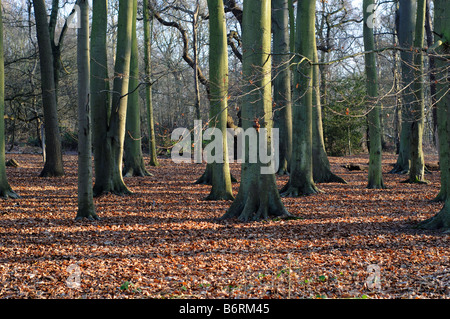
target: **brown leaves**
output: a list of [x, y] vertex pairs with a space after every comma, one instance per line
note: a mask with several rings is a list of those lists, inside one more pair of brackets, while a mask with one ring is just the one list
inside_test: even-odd
[[[76, 156], [65, 155], [67, 177], [55, 179], [38, 178], [42, 159], [37, 155], [14, 155], [22, 167], [8, 169], [9, 182], [22, 197], [18, 200], [1, 201], [0, 228], [0, 298], [168, 298], [172, 297], [201, 298], [448, 298], [449, 260], [448, 235], [417, 232], [409, 227], [441, 210], [442, 204], [429, 202], [439, 191], [439, 172], [428, 175], [429, 185], [412, 185], [400, 183], [404, 176], [384, 174], [387, 190], [366, 190], [367, 171], [348, 171], [340, 166], [349, 162], [366, 166], [368, 157], [330, 158], [333, 171], [347, 180], [348, 184], [319, 184], [324, 193], [301, 198], [282, 198], [286, 208], [299, 219], [242, 223], [235, 221], [216, 221], [230, 205], [230, 201], [205, 201], [211, 186], [192, 184], [205, 170], [204, 165], [172, 163], [169, 159], [161, 159], [161, 167], [150, 169], [153, 177], [125, 178], [126, 183], [134, 192], [132, 196], [122, 197], [109, 195], [94, 199], [100, 220], [75, 222], [77, 200], [76, 191]], [[395, 161], [395, 156], [384, 156], [385, 173]], [[231, 164], [233, 176], [239, 178], [239, 164]], [[373, 286], [368, 278], [380, 279], [380, 289]], [[280, 189], [289, 177], [277, 177]], [[239, 182], [232, 185], [236, 195]], [[74, 285], [69, 286], [66, 281], [71, 278]], [[437, 162], [437, 157], [427, 160]], [[371, 269], [380, 270], [372, 274]]]

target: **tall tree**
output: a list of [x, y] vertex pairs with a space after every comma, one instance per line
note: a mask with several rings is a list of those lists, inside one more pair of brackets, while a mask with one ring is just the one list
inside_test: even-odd
[[313, 129], [312, 141], [313, 177], [315, 183], [331, 183], [333, 182], [346, 184], [346, 181], [332, 172], [330, 167], [330, 163], [326, 152], [323, 133], [322, 116], [321, 93], [320, 82], [321, 84], [320, 71], [320, 67], [318, 63], [318, 56], [317, 47], [314, 47], [314, 58], [313, 62], [315, 63], [313, 67], [313, 97], [312, 120], [312, 131]]
[[[245, 131], [251, 128], [266, 128], [269, 132], [266, 147], [271, 150], [271, 147], [272, 111], [271, 60], [270, 56], [271, 46], [271, 0], [244, 0], [243, 11], [243, 29], [242, 33], [243, 45], [243, 89], [245, 93], [242, 102], [241, 114], [242, 122], [242, 127]], [[241, 180], [238, 194], [229, 209], [222, 217], [223, 219], [236, 217], [243, 221], [265, 219], [271, 216], [290, 216], [282, 202], [278, 191], [274, 172], [261, 172], [269, 165], [261, 163], [261, 151], [257, 150], [255, 163], [249, 162], [249, 143], [245, 142], [245, 156], [241, 169]]]
[[279, 149], [279, 163], [278, 174], [283, 175], [288, 173], [292, 150], [292, 118], [291, 95], [290, 57], [289, 54], [290, 50], [289, 27], [289, 7], [288, 0], [272, 0], [272, 21], [273, 43], [273, 60], [274, 74], [273, 85], [274, 95], [273, 99], [274, 111], [274, 127], [279, 129], [280, 140]]
[[160, 166], [157, 158], [156, 143], [154, 123], [153, 107], [152, 94], [152, 70], [151, 61], [152, 35], [153, 17], [154, 16], [150, 17], [149, 0], [144, 0], [143, 3], [144, 27], [144, 57], [146, 84], [145, 91], [148, 128], [150, 160], [149, 165], [152, 166]]
[[[438, 128], [441, 132], [446, 134], [446, 144], [441, 144], [440, 152], [449, 152], [450, 128], [450, 95], [448, 92], [450, 88], [449, 84], [450, 82], [449, 70], [450, 66], [450, 26], [448, 22], [450, 19], [450, 2], [443, 0], [434, 0], [434, 16], [435, 25], [434, 29], [435, 39], [435, 44], [431, 47], [429, 51], [439, 53], [436, 57], [436, 62], [437, 68], [436, 73], [439, 80], [438, 92], [443, 89], [444, 94], [439, 96], [438, 103], [439, 115], [446, 118], [438, 121]], [[446, 196], [443, 208], [434, 216], [419, 223], [418, 228], [425, 229], [441, 229], [449, 233], [450, 229], [450, 197]], [[446, 188], [446, 193], [450, 195], [450, 183], [449, 179], [450, 175], [448, 169], [450, 166], [450, 156], [441, 156], [440, 159], [446, 161], [445, 165], [446, 171], [442, 171], [441, 179]]]
[[289, 180], [280, 192], [284, 196], [296, 196], [316, 194], [319, 191], [316, 186], [313, 179], [312, 134], [313, 85], [313, 63], [316, 44], [315, 29], [315, 18], [316, 0], [299, 0], [297, 8], [296, 41], [296, 67], [294, 74], [293, 113], [293, 139], [297, 140], [293, 143], [291, 163]]
[[378, 78], [376, 64], [376, 56], [373, 50], [375, 50], [373, 23], [372, 16], [373, 18], [375, 6], [373, 0], [363, 0], [364, 24], [363, 29], [364, 45], [365, 51], [370, 52], [365, 54], [365, 63], [367, 96], [369, 111], [368, 118], [370, 150], [369, 159], [368, 188], [375, 189], [379, 189], [384, 188], [384, 185], [382, 173], [382, 154], [381, 131], [380, 115], [381, 107], [377, 101], [378, 95]]
[[425, 113], [424, 108], [424, 97], [423, 55], [422, 50], [424, 39], [426, 8], [425, 0], [418, 0], [417, 7], [417, 13], [414, 44], [415, 49], [413, 61], [414, 69], [413, 96], [414, 94], [415, 99], [412, 105], [411, 119], [410, 160], [410, 165], [409, 178], [406, 182], [415, 183], [423, 183], [424, 181], [425, 168], [424, 157], [422, 146]]
[[54, 68], [52, 50], [47, 16], [47, 12], [44, 0], [33, 0], [33, 5], [35, 13], [36, 28], [39, 50], [41, 73], [41, 78], [42, 100], [44, 112], [45, 138], [45, 148], [46, 160], [43, 169], [40, 174], [41, 177], [55, 177], [64, 175], [64, 171], [62, 151], [60, 131], [58, 121], [56, 97], [54, 73]]
[[92, 146], [91, 135], [90, 93], [89, 94], [90, 84], [90, 63], [89, 40], [89, 5], [88, 0], [78, 0], [77, 3], [79, 10], [80, 27], [78, 28], [77, 45], [78, 90], [78, 209], [76, 219], [88, 218], [91, 219], [98, 219], [94, 206], [92, 182], [92, 154], [91, 150]]
[[18, 198], [18, 196], [12, 189], [8, 181], [6, 173], [5, 158], [5, 133], [4, 112], [5, 110], [4, 105], [5, 89], [4, 66], [4, 59], [3, 36], [3, 19], [2, 15], [3, 9], [2, 4], [0, 0], [0, 198]]
[[94, 159], [95, 176], [94, 195], [100, 195], [103, 191], [103, 187], [106, 191], [109, 180], [109, 172], [111, 163], [109, 159], [110, 155], [110, 149], [105, 144], [110, 113], [110, 101], [109, 92], [110, 88], [107, 64], [107, 48], [106, 44], [107, 28], [107, 14], [108, 0], [93, 0], [91, 40], [90, 86], [90, 96], [93, 125], [92, 132]]
[[228, 55], [226, 23], [223, 4], [222, 0], [208, 0], [210, 32], [209, 58], [210, 88], [209, 96], [210, 106], [210, 117], [209, 126], [213, 129], [219, 129], [221, 133], [215, 136], [221, 136], [222, 149], [215, 149], [214, 152], [221, 152], [223, 154], [214, 158], [221, 158], [221, 160], [210, 163], [211, 167], [212, 189], [207, 199], [215, 200], [222, 199], [230, 200], [234, 199], [231, 184], [231, 177], [229, 168], [228, 157], [227, 134], [226, 135], [228, 112]]
[[137, 0], [133, 0], [132, 39], [130, 63], [130, 71], [128, 95], [127, 115], [126, 120], [126, 130], [124, 146], [124, 161], [123, 176], [147, 176], [151, 175], [147, 170], [145, 166], [142, 150], [141, 127], [141, 111], [139, 93], [140, 82], [139, 75], [139, 56], [137, 34], [136, 28], [137, 12]]
[[[400, 140], [399, 151], [396, 163], [390, 173], [405, 174], [409, 172], [410, 166], [411, 126], [411, 109], [414, 98], [412, 84], [414, 81], [413, 66], [413, 51], [400, 51], [401, 69], [402, 95]], [[416, 14], [417, 0], [399, 0], [397, 28], [399, 47], [410, 48], [414, 45], [414, 36], [416, 21]]]
[[[123, 178], [122, 171], [124, 144], [126, 129], [126, 120], [128, 97], [127, 95], [129, 82], [132, 28], [133, 6], [133, 2], [123, 0], [119, 0], [119, 7], [116, 58], [114, 70], [113, 91], [111, 99], [111, 108], [104, 113], [96, 111], [94, 114], [96, 125], [106, 124], [101, 130], [100, 136], [95, 139], [94, 148], [102, 149], [104, 151], [96, 153], [97, 157], [95, 160], [104, 167], [96, 173], [96, 178], [94, 188], [94, 196], [98, 196], [104, 193], [112, 193], [122, 195], [132, 193], [125, 184]], [[99, 20], [106, 19], [106, 8], [102, 7], [100, 13]], [[97, 54], [93, 63], [99, 63], [100, 66], [106, 67], [106, 60], [97, 60]], [[103, 40], [102, 39], [98, 49], [99, 58], [103, 55]], [[94, 79], [97, 81], [105, 81], [105, 77]], [[93, 94], [99, 93], [99, 91], [94, 91]], [[101, 41], [99, 37], [96, 41]]]

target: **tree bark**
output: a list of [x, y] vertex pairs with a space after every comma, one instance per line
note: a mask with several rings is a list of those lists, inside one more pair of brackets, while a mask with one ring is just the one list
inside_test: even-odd
[[288, 0], [272, 0], [272, 21], [273, 43], [273, 71], [274, 77], [273, 81], [274, 95], [273, 103], [274, 107], [274, 127], [279, 129], [280, 142], [279, 145], [279, 162], [278, 175], [288, 174], [292, 151], [292, 117], [291, 94], [290, 58], [289, 54], [290, 50], [289, 27], [289, 13]]
[[56, 177], [64, 175], [64, 171], [60, 132], [58, 123], [57, 108], [55, 87], [53, 58], [47, 18], [47, 13], [44, 0], [34, 0], [33, 3], [35, 13], [36, 25], [36, 29], [38, 41], [40, 61], [41, 71], [41, 80], [42, 98], [44, 113], [45, 137], [46, 140], [45, 147], [46, 158], [43, 169], [40, 174], [41, 177]]
[[93, 121], [92, 136], [94, 148], [94, 162], [95, 174], [94, 195], [100, 195], [103, 191], [103, 187], [108, 184], [110, 167], [111, 163], [109, 159], [111, 155], [110, 150], [106, 144], [106, 138], [110, 113], [110, 98], [109, 94], [110, 86], [107, 65], [106, 33], [107, 31], [107, 14], [108, 0], [95, 0], [93, 3], [93, 15], [92, 20], [91, 43], [90, 83], [90, 95], [92, 115]]
[[[403, 174], [408, 174], [410, 169], [411, 119], [411, 107], [414, 99], [412, 85], [414, 78], [412, 67], [413, 61], [413, 57], [412, 52], [402, 50], [400, 53], [401, 67], [402, 91], [401, 126], [399, 151], [396, 163], [390, 173]], [[412, 47], [414, 42], [414, 33], [416, 22], [416, 8], [417, 0], [399, 0], [398, 23], [398, 36], [399, 46], [407, 48]]]
[[140, 80], [139, 79], [139, 57], [137, 35], [136, 29], [137, 9], [137, 0], [133, 0], [132, 37], [130, 64], [130, 72], [128, 94], [128, 100], [126, 122], [126, 131], [124, 145], [124, 162], [123, 175], [128, 177], [133, 176], [149, 176], [151, 175], [146, 168], [142, 151], [141, 126], [141, 111], [139, 93]]
[[152, 70], [151, 61], [152, 35], [153, 17], [150, 17], [149, 8], [149, 0], [144, 0], [143, 3], [144, 25], [144, 52], [145, 74], [147, 83], [145, 89], [147, 114], [149, 146], [150, 159], [149, 166], [160, 166], [157, 158], [156, 143], [154, 123], [153, 105], [152, 94]]
[[[381, 131], [380, 114], [381, 108], [380, 104], [376, 101], [378, 97], [378, 79], [376, 65], [376, 58], [375, 53], [372, 52], [365, 55], [366, 84], [368, 97], [368, 105], [369, 109], [368, 118], [370, 148], [369, 161], [368, 184], [367, 188], [372, 189], [380, 189], [384, 188], [382, 173], [382, 154]], [[363, 28], [364, 46], [365, 51], [371, 51], [375, 50], [373, 27], [369, 24], [373, 21], [369, 21], [373, 13], [374, 0], [363, 0], [364, 24]]]
[[[241, 111], [242, 121], [242, 128], [246, 130], [253, 127], [267, 128], [271, 132], [272, 125], [271, 76], [271, 1], [245, 0], [243, 11], [243, 88], [245, 94], [243, 98]], [[291, 215], [286, 211], [277, 189], [275, 177], [275, 172], [263, 174], [262, 170], [268, 166], [260, 162], [260, 154], [256, 154], [256, 163], [249, 162], [248, 153], [249, 145], [245, 142], [245, 159], [242, 164], [241, 173], [241, 182], [237, 196], [228, 210], [222, 217], [223, 219], [236, 217], [243, 221], [266, 219], [270, 216], [286, 217]], [[269, 138], [267, 142], [268, 150], [273, 141]]]
[[314, 194], [319, 192], [314, 182], [313, 175], [312, 134], [313, 82], [313, 68], [314, 54], [316, 45], [315, 30], [315, 0], [299, 0], [297, 10], [296, 49], [297, 56], [295, 60], [296, 66], [294, 77], [294, 89], [292, 109], [293, 109], [293, 137], [292, 154], [289, 180], [285, 186], [280, 191], [282, 196], [297, 196]]
[[228, 109], [228, 55], [226, 22], [224, 12], [224, 8], [222, 0], [208, 0], [210, 32], [209, 60], [210, 76], [210, 92], [209, 96], [210, 106], [210, 116], [209, 127], [213, 129], [220, 129], [222, 138], [222, 162], [218, 162], [210, 163], [212, 187], [207, 199], [212, 200], [233, 200], [234, 198], [232, 191], [229, 165], [228, 160], [227, 131]]
[[[446, 118], [446, 121], [439, 121], [438, 128], [442, 134], [445, 132], [447, 144], [441, 144], [440, 152], [444, 151], [448, 153], [449, 149], [450, 131], [450, 94], [448, 94], [450, 79], [449, 73], [450, 61], [450, 28], [448, 22], [450, 18], [450, 2], [443, 0], [434, 0], [435, 10], [435, 43], [440, 44], [436, 50], [440, 56], [436, 58], [437, 66], [437, 78], [443, 79], [438, 82], [438, 93], [442, 87], [447, 96], [442, 96], [438, 105], [441, 110], [440, 114]], [[435, 216], [423, 221], [416, 226], [420, 229], [437, 230], [441, 230], [447, 233], [450, 232], [450, 197], [446, 196], [443, 208]], [[449, 170], [450, 166], [450, 156], [441, 156], [440, 160], [445, 160], [445, 171], [442, 170], [441, 179], [446, 188], [446, 194], [450, 194], [450, 184], [449, 180], [450, 174]]]
[[0, 0], [0, 198], [11, 198], [15, 199], [19, 197], [12, 189], [8, 181], [6, 172], [5, 157], [5, 130], [4, 113], [5, 109], [4, 107], [5, 89], [4, 66], [3, 29], [2, 4]]
[[[107, 130], [102, 132], [103, 135], [98, 137], [96, 146], [103, 151], [98, 153], [97, 152], [99, 164], [105, 166], [96, 173], [96, 181], [94, 187], [94, 196], [98, 196], [105, 193], [111, 193], [119, 195], [126, 195], [132, 193], [125, 184], [123, 178], [122, 171], [124, 144], [126, 129], [126, 120], [128, 97], [127, 95], [128, 91], [130, 67], [133, 7], [133, 3], [125, 0], [120, 0], [119, 7], [117, 46], [113, 87], [110, 115], [109, 120], [107, 114], [95, 113], [98, 116], [97, 121], [99, 124], [105, 120], [107, 121]], [[103, 41], [99, 45], [99, 55], [103, 55]], [[105, 19], [106, 7], [105, 12], [101, 11], [99, 20]], [[106, 60], [97, 62], [106, 67]], [[96, 81], [103, 80], [106, 78], [97, 78]]]
[[[425, 167], [424, 156], [422, 147], [423, 139], [424, 120], [425, 116], [424, 107], [424, 96], [423, 55], [421, 50], [417, 49], [417, 52], [414, 52], [414, 80], [413, 87], [415, 99], [412, 108], [411, 136], [410, 145], [410, 164], [409, 179], [405, 182], [414, 183], [425, 183], [424, 177], [425, 171]], [[425, 18], [426, 11], [425, 0], [418, 0], [415, 34], [414, 47], [416, 48], [422, 48], [424, 40]]]
[[92, 180], [92, 155], [91, 124], [90, 103], [89, 99], [90, 95], [90, 63], [89, 40], [89, 4], [87, 0], [78, 0], [77, 4], [80, 8], [79, 12], [80, 26], [78, 30], [77, 43], [77, 57], [78, 79], [78, 209], [76, 219], [88, 218], [89, 219], [98, 219], [94, 206]]
[[[320, 66], [316, 64], [313, 67], [313, 96], [312, 119], [312, 128], [313, 132], [312, 143], [313, 173], [313, 179], [315, 183], [341, 183], [346, 184], [347, 182], [342, 178], [338, 176], [331, 171], [330, 164], [326, 151], [324, 142], [322, 121], [321, 90]], [[318, 54], [316, 46], [314, 49], [314, 63], [318, 63]]]

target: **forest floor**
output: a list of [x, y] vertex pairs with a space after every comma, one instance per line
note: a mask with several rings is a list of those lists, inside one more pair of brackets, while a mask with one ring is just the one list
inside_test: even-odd
[[[211, 187], [192, 184], [201, 174], [206, 166], [198, 164], [174, 164], [168, 159], [160, 159], [161, 167], [149, 168], [154, 176], [124, 179], [134, 194], [126, 197], [108, 195], [94, 199], [100, 221], [75, 221], [77, 205], [76, 155], [65, 155], [66, 176], [62, 178], [38, 178], [42, 163], [42, 156], [29, 154], [7, 154], [7, 159], [14, 158], [21, 166], [7, 169], [10, 184], [21, 197], [17, 200], [0, 200], [0, 298], [109, 298], [401, 298], [450, 299], [450, 261], [449, 234], [414, 230], [413, 225], [438, 213], [443, 204], [431, 202], [440, 189], [439, 172], [426, 175], [430, 183], [425, 185], [400, 183], [406, 176], [387, 174], [395, 160], [395, 154], [383, 157], [385, 190], [366, 190], [367, 171], [349, 171], [341, 166], [350, 163], [366, 166], [368, 162], [366, 155], [331, 159], [332, 170], [346, 180], [348, 184], [318, 184], [323, 193], [309, 197], [282, 198], [287, 210], [299, 218], [245, 223], [234, 220], [217, 221], [230, 205], [230, 201], [204, 201]], [[239, 164], [232, 164], [232, 172], [239, 180]], [[427, 163], [437, 164], [437, 156], [427, 156]], [[287, 176], [277, 177], [280, 188], [287, 180]]]

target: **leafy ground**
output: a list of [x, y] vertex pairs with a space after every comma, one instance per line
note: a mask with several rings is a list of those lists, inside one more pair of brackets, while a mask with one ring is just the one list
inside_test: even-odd
[[[448, 234], [416, 231], [411, 226], [437, 213], [443, 204], [430, 202], [439, 191], [439, 172], [428, 175], [429, 185], [413, 185], [400, 183], [406, 176], [384, 174], [387, 190], [367, 190], [365, 171], [348, 171], [341, 166], [350, 163], [367, 165], [367, 157], [330, 158], [333, 170], [347, 180], [348, 184], [319, 184], [324, 193], [308, 197], [283, 199], [286, 207], [298, 219], [243, 223], [236, 221], [216, 221], [231, 203], [224, 201], [214, 202], [202, 200], [209, 194], [209, 186], [192, 184], [204, 170], [204, 165], [194, 164], [178, 165], [162, 158], [162, 167], [148, 169], [153, 173], [152, 177], [125, 179], [135, 194], [126, 197], [104, 196], [95, 200], [100, 221], [73, 221], [76, 214], [76, 155], [65, 155], [66, 178], [38, 178], [42, 164], [40, 155], [8, 154], [7, 158], [15, 158], [21, 166], [8, 169], [9, 182], [22, 198], [18, 200], [0, 201], [0, 298], [340, 298], [450, 298], [450, 254]], [[396, 157], [387, 154], [384, 158], [384, 171], [388, 172]], [[232, 164], [233, 174], [239, 178], [239, 165]], [[437, 164], [437, 157], [427, 157], [427, 162]], [[288, 177], [278, 177], [280, 188]]]

